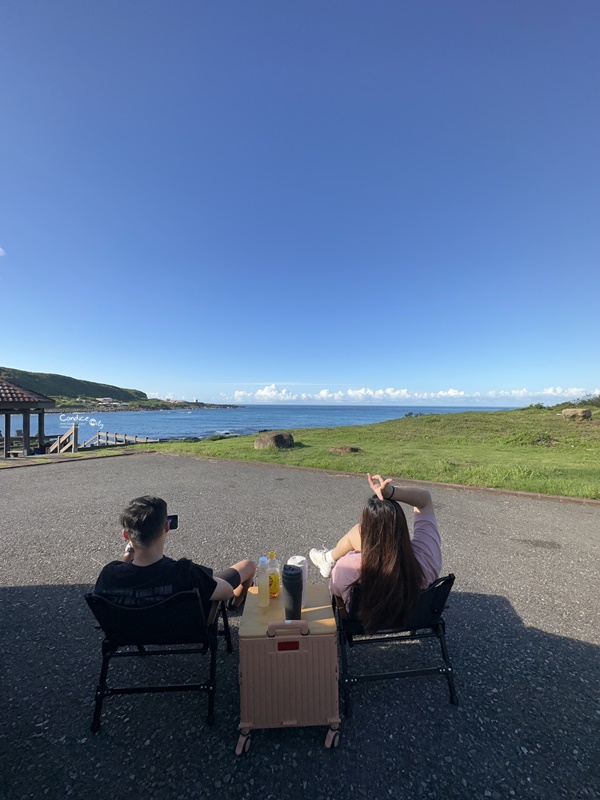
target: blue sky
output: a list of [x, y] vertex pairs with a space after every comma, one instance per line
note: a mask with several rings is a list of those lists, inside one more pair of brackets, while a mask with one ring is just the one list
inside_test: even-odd
[[600, 390], [596, 341], [600, 279], [600, 107], [600, 5], [596, 0], [471, 2], [439, 0], [179, 0], [175, 3], [125, 0], [33, 0], [2, 5], [0, 63], [0, 280], [13, 313], [4, 315], [0, 337], [0, 365], [55, 373], [139, 389], [153, 395], [218, 401], [521, 405], [539, 401], [552, 403]]

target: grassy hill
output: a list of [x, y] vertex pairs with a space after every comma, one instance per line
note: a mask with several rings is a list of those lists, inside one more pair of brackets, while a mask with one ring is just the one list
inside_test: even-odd
[[75, 398], [89, 398], [110, 397], [117, 401], [126, 402], [138, 400], [147, 400], [147, 395], [142, 391], [131, 389], [126, 389], [110, 385], [75, 379], [70, 377], [56, 374], [29, 372], [6, 367], [0, 367], [0, 376], [22, 387], [50, 397]]
[[[490, 487], [600, 499], [599, 467], [600, 461], [600, 414], [594, 408], [593, 419], [580, 422], [564, 420], [558, 408], [530, 408], [511, 411], [483, 412], [414, 416], [363, 426], [291, 430], [296, 445], [290, 450], [254, 450], [255, 435], [195, 443], [174, 442], [153, 446], [157, 450], [206, 457], [215, 457], [362, 473], [373, 471], [398, 478]], [[358, 446], [362, 452], [345, 455], [331, 454], [329, 447]]]

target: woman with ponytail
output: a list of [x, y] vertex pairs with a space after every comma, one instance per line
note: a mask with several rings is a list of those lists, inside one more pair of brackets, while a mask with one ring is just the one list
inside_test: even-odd
[[[330, 586], [331, 592], [342, 597], [348, 606], [351, 584], [361, 581], [359, 617], [366, 632], [395, 627], [402, 627], [408, 620], [417, 603], [420, 591], [439, 577], [442, 564], [440, 535], [430, 494], [423, 488], [391, 486], [391, 480], [368, 474], [368, 480], [374, 495], [366, 504], [359, 524], [354, 526], [337, 544], [332, 550], [310, 550], [310, 558], [325, 578], [331, 574]], [[400, 503], [412, 505], [414, 510], [414, 533], [411, 541], [406, 517]]]

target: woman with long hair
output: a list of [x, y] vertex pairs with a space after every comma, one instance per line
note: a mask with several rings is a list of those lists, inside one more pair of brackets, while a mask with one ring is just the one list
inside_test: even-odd
[[[331, 550], [310, 550], [310, 558], [325, 578], [331, 574], [330, 587], [332, 593], [341, 596], [348, 606], [352, 584], [360, 581], [359, 617], [366, 632], [402, 626], [407, 622], [417, 603], [420, 591], [439, 577], [442, 564], [440, 535], [430, 494], [423, 488], [393, 486], [390, 479], [368, 474], [368, 480], [374, 495], [366, 504], [359, 524], [354, 526]], [[411, 541], [406, 517], [400, 503], [412, 505], [414, 510], [414, 533]]]

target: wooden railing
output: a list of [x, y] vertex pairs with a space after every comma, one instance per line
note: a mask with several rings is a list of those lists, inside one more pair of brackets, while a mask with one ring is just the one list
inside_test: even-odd
[[47, 453], [59, 453], [72, 452], [74, 453], [78, 451], [78, 425], [75, 423], [70, 429], [63, 434], [58, 436], [51, 446], [48, 448]]
[[159, 439], [154, 439], [146, 437], [134, 436], [126, 434], [111, 433], [102, 431], [97, 431], [94, 435], [84, 442], [80, 447], [85, 447], [94, 446], [98, 447], [105, 446], [112, 446], [143, 443], [156, 443], [160, 441]]
[[[45, 444], [51, 439], [55, 439], [46, 449], [47, 454], [77, 453], [81, 448], [94, 447], [119, 446], [135, 444], [159, 443], [160, 439], [99, 431], [83, 443], [79, 444], [78, 439], [78, 424], [76, 423], [62, 435], [45, 435]], [[9, 454], [14, 456], [23, 455], [22, 439], [11, 437]], [[31, 443], [35, 450], [36, 439], [32, 436]], [[3, 444], [3, 438], [0, 434], [0, 444]]]

